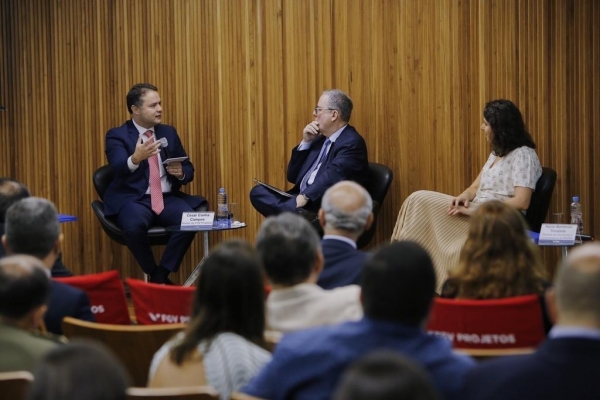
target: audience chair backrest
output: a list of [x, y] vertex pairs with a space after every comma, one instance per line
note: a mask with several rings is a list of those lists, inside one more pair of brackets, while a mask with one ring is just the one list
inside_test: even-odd
[[161, 285], [150, 283], [135, 279], [127, 278], [126, 282], [129, 288], [138, 325], [163, 324], [188, 323], [195, 289], [195, 287], [188, 287]]
[[14, 400], [23, 400], [27, 399], [27, 393], [33, 381], [33, 375], [27, 371], [15, 371], [13, 372], [6, 372], [0, 373], [0, 398]]
[[151, 361], [154, 354], [160, 347], [180, 331], [185, 328], [185, 324], [175, 324], [144, 326], [103, 324], [84, 321], [66, 316], [63, 320], [63, 333], [68, 339], [79, 338], [87, 338], [97, 340], [104, 344], [113, 351], [115, 355], [119, 358], [131, 375], [134, 386], [146, 386]]
[[215, 389], [209, 386], [197, 386], [193, 387], [161, 388], [152, 388], [132, 387], [127, 390], [127, 398], [130, 400], [167, 400], [171, 399], [176, 400], [219, 400], [219, 394]]
[[538, 295], [530, 295], [494, 300], [472, 300], [435, 298], [427, 328], [429, 332], [442, 335], [449, 339], [456, 350], [478, 349], [482, 350], [503, 349], [526, 349], [535, 347], [545, 338], [540, 301]]
[[79, 288], [87, 293], [91, 304], [91, 308], [97, 322], [111, 324], [122, 324], [126, 325], [131, 324], [131, 321], [123, 284], [117, 270], [113, 270], [108, 272], [61, 278], [53, 278], [57, 281]]

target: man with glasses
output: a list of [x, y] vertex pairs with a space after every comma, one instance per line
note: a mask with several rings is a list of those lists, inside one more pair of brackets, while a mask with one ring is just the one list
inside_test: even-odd
[[315, 214], [320, 207], [321, 199], [327, 189], [341, 180], [353, 180], [364, 186], [368, 177], [368, 159], [365, 141], [349, 123], [353, 105], [351, 99], [342, 91], [336, 89], [323, 92], [313, 113], [315, 119], [304, 128], [302, 142], [293, 151], [287, 170], [287, 179], [296, 185], [286, 195], [263, 185], [257, 185], [250, 191], [250, 199], [255, 209], [265, 216], [275, 215], [285, 211]]

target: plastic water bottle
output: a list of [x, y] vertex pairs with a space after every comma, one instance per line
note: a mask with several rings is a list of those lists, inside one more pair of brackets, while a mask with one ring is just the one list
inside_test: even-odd
[[222, 228], [230, 228], [229, 209], [228, 204], [228, 200], [226, 192], [224, 188], [220, 188], [217, 197], [217, 214], [216, 212], [217, 227]]
[[581, 205], [579, 202], [579, 197], [574, 195], [571, 205], [571, 224], [575, 224], [578, 226], [577, 231], [577, 240], [581, 240], [580, 234], [583, 234], [583, 227], [582, 210]]

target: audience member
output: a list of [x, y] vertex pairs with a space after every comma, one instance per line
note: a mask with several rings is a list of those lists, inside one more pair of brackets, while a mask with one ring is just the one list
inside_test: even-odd
[[361, 234], [370, 227], [373, 221], [372, 200], [369, 194], [362, 186], [350, 181], [343, 181], [334, 185], [325, 192], [319, 212], [319, 219], [325, 234], [321, 243], [325, 262], [324, 268], [319, 277], [317, 284], [325, 289], [331, 289], [352, 284], [358, 284], [364, 263], [367, 257], [367, 253], [357, 250], [357, 241]]
[[600, 398], [600, 370], [597, 365], [600, 358], [600, 244], [590, 243], [572, 250], [558, 270], [554, 282], [554, 289], [550, 289], [546, 295], [550, 312], [556, 324], [549, 333], [549, 339], [541, 345], [535, 353], [529, 355], [508, 357], [484, 363], [467, 375], [468, 399], [485, 400], [524, 399], [591, 400]]
[[447, 399], [462, 399], [464, 376], [474, 365], [474, 361], [466, 356], [453, 354], [450, 344], [446, 339], [425, 333], [423, 327], [428, 316], [435, 290], [435, 275], [431, 259], [424, 249], [412, 242], [396, 242], [378, 250], [365, 264], [362, 280], [362, 299], [365, 317], [358, 321], [286, 334], [276, 348], [272, 360], [243, 391], [253, 396], [269, 399], [327, 399], [331, 397], [345, 369], [353, 362], [375, 350], [382, 350], [399, 352], [422, 365], [428, 373], [436, 389]]
[[57, 346], [57, 342], [47, 337], [29, 332], [40, 327], [46, 309], [46, 305], [50, 292], [50, 281], [41, 262], [36, 258], [23, 255], [16, 255], [0, 258], [0, 372], [16, 371], [25, 370], [32, 372], [39, 361], [45, 353]]
[[449, 276], [442, 289], [441, 297], [468, 299], [496, 299], [533, 294], [540, 295], [540, 299], [546, 331], [550, 329], [551, 325], [546, 313], [543, 293], [549, 285], [544, 279], [545, 273], [538, 248], [528, 236], [526, 223], [521, 213], [515, 208], [498, 201], [490, 201], [483, 204], [475, 211], [470, 219], [467, 239], [460, 255], [458, 266], [450, 271]]
[[288, 212], [265, 219], [258, 233], [256, 246], [263, 263], [267, 278], [272, 290], [267, 299], [267, 325], [270, 329], [286, 332], [351, 320], [359, 319], [362, 315], [359, 297], [361, 289], [355, 285], [328, 290], [324, 290], [316, 284], [319, 275], [323, 267], [323, 256], [319, 237], [309, 222], [300, 216]]
[[486, 139], [491, 146], [492, 151], [482, 170], [470, 187], [456, 197], [431, 191], [417, 191], [409, 196], [402, 205], [391, 240], [413, 240], [425, 247], [432, 256], [438, 279], [438, 294], [449, 270], [456, 266], [468, 229], [468, 218], [480, 204], [492, 200], [499, 200], [524, 212], [528, 209], [533, 191], [542, 172], [542, 168], [535, 150], [536, 145], [526, 129], [520, 110], [509, 100], [494, 100], [486, 104], [483, 113], [484, 120], [481, 127]]
[[[8, 254], [24, 254], [36, 257], [42, 261], [49, 276], [51, 267], [54, 263], [59, 253], [63, 235], [59, 231], [59, 225], [57, 213], [53, 204], [45, 199], [30, 196], [15, 203], [7, 209], [5, 224], [5, 233], [2, 238], [2, 242]], [[91, 311], [89, 299], [86, 293], [81, 290], [56, 281], [51, 280], [51, 294], [46, 315], [44, 321], [48, 331], [57, 334], [62, 334], [62, 318], [68, 316], [89, 321], [94, 321], [94, 317]]]
[[[8, 178], [0, 178], [0, 238], [4, 233], [4, 226], [6, 211], [11, 205], [19, 200], [30, 196], [29, 191], [25, 185], [15, 180]], [[51, 273], [53, 277], [60, 277], [71, 276], [73, 275], [64, 265], [62, 261], [62, 253], [59, 254], [51, 269]], [[0, 257], [6, 255], [4, 248], [0, 245]]]
[[[159, 264], [155, 263], [147, 232], [150, 225], [173, 226], [180, 225], [183, 212], [191, 211], [208, 202], [203, 198], [182, 193], [180, 188], [194, 179], [194, 168], [187, 155], [174, 127], [162, 124], [162, 104], [157, 87], [146, 83], [134, 85], [127, 94], [126, 100], [131, 119], [119, 127], [110, 129], [106, 135], [106, 155], [114, 176], [104, 195], [105, 215], [116, 218], [116, 222], [124, 232], [125, 242], [143, 270], [149, 277], [150, 282], [164, 284], [172, 284], [168, 277], [169, 273], [177, 271], [186, 252], [194, 238], [196, 232], [173, 232], [166, 246]], [[184, 161], [178, 161], [163, 165], [167, 159], [185, 157]]]
[[47, 353], [35, 371], [33, 384], [30, 390], [28, 400], [125, 400], [127, 388], [131, 381], [127, 372], [120, 362], [110, 351], [107, 347], [98, 342], [86, 341], [78, 341], [59, 347]]
[[355, 363], [345, 372], [340, 384], [333, 397], [334, 400], [437, 400], [441, 398], [433, 387], [430, 379], [422, 368], [414, 362], [398, 354], [380, 350], [365, 356]]
[[365, 185], [368, 178], [368, 161], [367, 148], [364, 140], [353, 127], [348, 124], [353, 106], [351, 99], [342, 91], [336, 89], [323, 92], [313, 113], [314, 120], [304, 128], [302, 142], [293, 150], [287, 169], [287, 180], [295, 185], [288, 193], [294, 196], [287, 197], [262, 185], [255, 186], [250, 193], [250, 200], [257, 211], [265, 216], [275, 215], [285, 211], [294, 212], [298, 209], [316, 214], [319, 209], [322, 197], [327, 189], [337, 182], [344, 180], [352, 180]]
[[265, 321], [263, 278], [259, 259], [254, 250], [245, 241], [233, 240], [220, 245], [209, 255], [202, 267], [193, 305], [192, 317], [187, 329], [163, 346], [155, 355], [151, 365], [149, 377], [149, 386], [158, 387], [195, 386], [207, 383], [220, 393], [222, 400], [229, 399], [230, 394], [244, 386], [271, 358], [270, 353], [263, 349]]

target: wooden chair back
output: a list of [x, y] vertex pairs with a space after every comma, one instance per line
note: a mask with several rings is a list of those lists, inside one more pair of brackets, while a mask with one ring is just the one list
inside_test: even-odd
[[27, 371], [15, 371], [13, 372], [6, 372], [0, 373], [0, 397], [4, 399], [19, 400], [26, 400], [28, 390], [33, 381], [33, 375]]
[[149, 369], [154, 353], [166, 342], [185, 327], [185, 324], [152, 325], [143, 326], [103, 324], [83, 321], [66, 316], [63, 320], [63, 333], [68, 339], [79, 338], [87, 338], [97, 340], [109, 347], [121, 361], [129, 372], [132, 378], [134, 386], [146, 386]]

